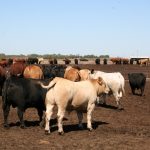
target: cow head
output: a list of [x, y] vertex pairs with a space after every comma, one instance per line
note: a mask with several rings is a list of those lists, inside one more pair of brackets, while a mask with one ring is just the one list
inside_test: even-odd
[[102, 78], [100, 77], [99, 76], [97, 80], [98, 84], [103, 88], [103, 90], [99, 92], [103, 93], [101, 92], [108, 94], [110, 90], [109, 89], [109, 88]]

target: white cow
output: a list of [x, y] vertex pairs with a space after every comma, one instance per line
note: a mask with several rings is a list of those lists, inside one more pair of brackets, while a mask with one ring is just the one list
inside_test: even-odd
[[[121, 73], [120, 72], [108, 73], [100, 71], [92, 71], [90, 75], [90, 78], [95, 79], [99, 78], [97, 77], [102, 77], [106, 84], [110, 90], [109, 94], [113, 94], [117, 103], [118, 108], [121, 108], [120, 98], [121, 99], [124, 92], [125, 95], [124, 85], [125, 87], [125, 80]], [[106, 102], [106, 94], [103, 95], [104, 105]]]
[[87, 129], [92, 130], [91, 120], [91, 116], [93, 109], [94, 111], [95, 104], [97, 97], [104, 93], [108, 93], [108, 88], [107, 88], [105, 83], [102, 78], [86, 80], [85, 81], [75, 82], [63, 78], [57, 77], [55, 77], [49, 84], [48, 86], [44, 86], [41, 82], [41, 86], [48, 89], [48, 92], [47, 92], [45, 101], [46, 105], [46, 120], [45, 118], [46, 123], [45, 127], [45, 131], [48, 135], [50, 132], [50, 125], [49, 125], [53, 110], [54, 105], [57, 105], [58, 109], [58, 114], [57, 112], [58, 120], [58, 133], [63, 134], [62, 120], [65, 114], [66, 110], [70, 111], [75, 110], [77, 111], [77, 115], [79, 120], [79, 127], [82, 127], [83, 111], [87, 110]]

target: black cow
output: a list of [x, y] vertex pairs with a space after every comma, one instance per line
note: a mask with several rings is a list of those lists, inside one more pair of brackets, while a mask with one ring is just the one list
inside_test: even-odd
[[11, 77], [7, 79], [6, 80], [3, 87], [2, 96], [2, 104], [4, 119], [4, 127], [9, 127], [7, 119], [9, 114], [11, 104], [13, 108], [14, 107], [17, 107], [17, 111], [20, 122], [21, 128], [24, 128], [25, 126], [23, 118], [23, 115], [26, 109], [32, 107], [36, 108], [37, 109], [40, 121], [41, 122], [42, 120], [43, 112], [45, 109], [45, 100], [46, 90], [42, 88], [38, 81], [49, 84], [49, 80], [39, 80], [20, 78], [15, 77]]
[[64, 77], [64, 74], [66, 67], [65, 65], [58, 65], [55, 64], [51, 65], [42, 65], [43, 75], [44, 73], [44, 79], [52, 78], [57, 77]]
[[144, 92], [145, 85], [146, 81], [146, 76], [142, 73], [129, 73], [128, 76], [129, 82], [133, 95], [135, 95], [135, 90], [138, 89], [136, 90], [140, 89], [141, 90], [141, 94], [140, 95], [142, 96]]

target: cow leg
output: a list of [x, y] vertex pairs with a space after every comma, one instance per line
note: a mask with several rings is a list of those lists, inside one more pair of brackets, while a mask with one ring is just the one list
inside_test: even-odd
[[8, 122], [8, 117], [10, 109], [10, 105], [5, 105], [4, 103], [3, 107], [3, 111], [4, 119], [4, 127], [8, 128], [9, 127]]
[[87, 113], [87, 128], [90, 130], [88, 131], [92, 131], [93, 127], [92, 129], [91, 117], [92, 119], [92, 111], [93, 111], [95, 107], [95, 103], [91, 103], [93, 104], [88, 104]]
[[122, 98], [122, 94], [123, 96], [122, 91], [120, 91], [119, 96], [119, 98]]
[[63, 109], [59, 107], [58, 108], [58, 114], [57, 112], [58, 120], [58, 132], [61, 136], [62, 135], [64, 134], [62, 122], [63, 119], [65, 114], [65, 109]]
[[141, 87], [140, 91], [141, 89], [141, 97], [143, 95], [144, 91], [144, 87]]
[[39, 125], [40, 125], [41, 128], [42, 126], [42, 129], [45, 125], [45, 112], [42, 118], [42, 120]]
[[135, 95], [135, 88], [132, 88], [132, 94]]
[[114, 96], [117, 104], [117, 108], [120, 109], [121, 109], [121, 107], [120, 98], [118, 93], [114, 93]]
[[98, 105], [101, 104], [106, 105], [106, 96], [108, 95], [104, 94], [102, 96], [98, 97], [97, 98], [96, 102]]
[[18, 116], [20, 120], [20, 126], [21, 128], [25, 128], [24, 119], [23, 121], [23, 116], [24, 110], [23, 110], [19, 108], [17, 110]]
[[45, 116], [45, 134], [50, 134], [50, 120], [53, 113], [53, 111], [54, 105], [49, 105], [47, 104]]
[[39, 117], [39, 121], [41, 122], [42, 121], [43, 111], [42, 109], [37, 109]]
[[42, 127], [43, 127], [45, 123], [44, 119], [46, 118], [42, 118], [43, 116], [43, 110], [39, 108], [37, 110], [38, 112], [40, 125]]
[[107, 94], [103, 94], [102, 98], [103, 96], [103, 102], [102, 100], [103, 105], [106, 105], [106, 100]]
[[83, 124], [82, 123], [83, 117], [83, 113], [79, 111], [77, 111], [77, 115], [79, 122], [78, 127], [81, 129], [83, 129]]

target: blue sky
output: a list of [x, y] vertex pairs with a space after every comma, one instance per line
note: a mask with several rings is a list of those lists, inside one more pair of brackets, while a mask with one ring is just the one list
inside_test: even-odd
[[100, 55], [106, 55], [122, 57], [139, 56], [150, 56], [150, 0], [0, 0], [0, 53], [11, 54], [26, 54], [68, 54], [85, 55], [89, 54]]

